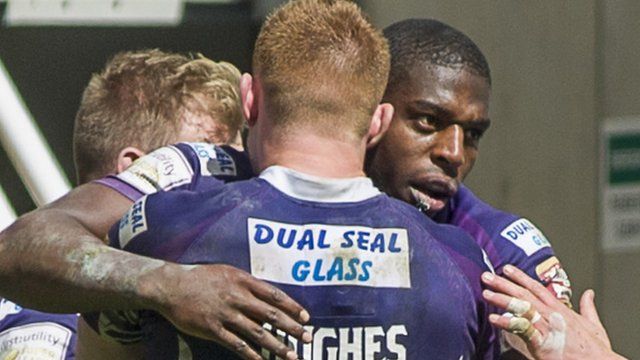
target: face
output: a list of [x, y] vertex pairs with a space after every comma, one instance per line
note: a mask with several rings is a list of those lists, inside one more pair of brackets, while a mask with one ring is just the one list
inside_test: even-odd
[[485, 79], [466, 70], [431, 65], [415, 66], [407, 80], [396, 85], [393, 93], [387, 93], [383, 102], [390, 102], [396, 110], [389, 130], [380, 143], [369, 155], [367, 170], [378, 186], [390, 195], [417, 206], [430, 216], [443, 209], [450, 198], [457, 192], [459, 184], [471, 170], [476, 159], [480, 139], [489, 126], [488, 109], [490, 93], [490, 86]]

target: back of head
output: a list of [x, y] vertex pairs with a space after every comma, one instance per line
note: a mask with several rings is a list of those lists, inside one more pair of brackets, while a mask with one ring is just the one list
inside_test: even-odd
[[[237, 134], [244, 121], [241, 110], [239, 91], [240, 72], [231, 64], [222, 62], [217, 63], [199, 55], [194, 57], [154, 50], [145, 50], [118, 53], [108, 62], [102, 72], [93, 75], [84, 92], [75, 122], [74, 135], [74, 154], [78, 178], [81, 183], [100, 177], [115, 171], [118, 154], [124, 148], [132, 146], [146, 152], [165, 145], [179, 141], [178, 135], [183, 125], [197, 126], [194, 119], [210, 119], [223, 125], [233, 135]], [[210, 138], [212, 134], [202, 134], [202, 140]]]
[[264, 96], [264, 108], [271, 121], [285, 131], [293, 126], [311, 126], [314, 132], [333, 137], [360, 138], [367, 132], [371, 116], [382, 97], [388, 76], [389, 62], [388, 46], [382, 34], [370, 24], [355, 4], [344, 0], [293, 0], [278, 9], [267, 18], [256, 41], [253, 60], [253, 70], [259, 80]]
[[412, 69], [416, 66], [430, 65], [447, 67], [467, 70], [486, 79], [489, 84], [491, 83], [490, 70], [486, 58], [474, 42], [463, 33], [448, 25], [432, 19], [408, 19], [393, 24], [384, 29], [384, 34], [389, 42], [391, 57], [391, 66], [389, 78], [388, 91], [392, 91], [399, 84], [409, 76]]

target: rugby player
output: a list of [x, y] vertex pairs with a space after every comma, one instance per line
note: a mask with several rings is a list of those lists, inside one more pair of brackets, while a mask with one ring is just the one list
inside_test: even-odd
[[393, 104], [395, 112], [389, 131], [377, 147], [368, 152], [367, 172], [377, 186], [390, 195], [414, 205], [438, 222], [455, 225], [467, 231], [486, 252], [497, 273], [501, 275], [504, 264], [515, 265], [544, 284], [559, 298], [569, 303], [571, 292], [569, 282], [545, 236], [529, 220], [495, 209], [479, 199], [461, 183], [474, 166], [482, 134], [490, 127], [489, 106], [491, 83], [489, 66], [483, 54], [473, 41], [459, 31], [443, 23], [429, 19], [409, 19], [389, 25], [384, 32], [390, 44], [392, 63], [389, 81], [383, 101]]
[[[45, 280], [43, 285], [20, 292], [0, 286], [0, 292], [13, 291], [14, 297], [33, 301], [40, 294], [56, 294], [60, 289], [46, 286], [53, 280], [86, 297], [64, 298], [64, 304], [69, 307], [85, 306], [93, 294], [103, 292], [111, 297], [124, 299], [135, 298], [142, 302], [163, 302], [163, 306], [181, 315], [173, 321], [200, 324], [202, 308], [189, 307], [191, 297], [179, 295], [186, 292], [168, 288], [176, 277], [190, 278], [194, 275], [176, 269], [172, 272], [146, 271], [143, 277], [138, 269], [118, 267], [119, 274], [106, 276], [99, 284], [94, 284], [92, 275], [70, 270], [79, 268], [78, 259], [101, 248], [96, 239], [86, 232], [85, 227], [92, 227], [98, 238], [103, 237], [107, 226], [95, 227], [95, 223], [105, 224], [118, 219], [132, 203], [132, 199], [117, 195], [118, 191], [98, 184], [77, 188], [57, 204], [47, 209], [39, 210], [19, 220], [11, 231], [0, 236], [0, 280], [16, 278], [20, 268], [15, 260], [21, 249], [9, 240], [21, 239], [23, 246], [34, 254], [27, 260], [32, 279]], [[389, 139], [369, 157], [369, 171], [374, 161], [377, 167], [395, 166], [389, 161], [380, 161], [385, 158], [399, 160], [412, 158], [419, 167], [419, 159], [437, 158], [435, 169], [441, 167], [448, 180], [440, 181], [440, 189], [432, 193], [421, 185], [413, 190], [402, 181], [395, 182], [385, 178], [384, 172], [372, 174], [378, 184], [388, 191], [420, 207], [430, 215], [441, 207], [443, 215], [435, 214], [437, 220], [461, 225], [484, 247], [499, 268], [508, 262], [524, 268], [531, 275], [541, 278], [561, 297], [568, 297], [568, 284], [558, 262], [551, 254], [542, 234], [529, 222], [512, 215], [500, 212], [481, 202], [462, 185], [455, 186], [470, 169], [477, 150], [474, 145], [488, 121], [471, 121], [469, 124], [481, 126], [470, 131], [459, 122], [450, 127], [441, 125], [434, 130], [426, 129], [401, 138], [409, 147]], [[415, 91], [426, 90], [436, 94], [451, 93], [454, 100], [430, 96], [431, 105], [441, 102], [456, 107], [455, 117], [459, 118], [469, 104], [462, 102], [468, 93], [477, 92], [475, 106], [482, 106], [480, 119], [487, 119], [490, 83], [486, 66], [486, 77], [470, 66], [478, 63], [478, 59], [471, 56], [472, 61], [462, 62], [470, 48], [468, 39], [460, 43], [460, 36], [454, 37], [458, 42], [449, 49], [445, 44], [452, 39], [444, 36], [448, 31], [423, 33], [418, 43], [424, 43], [433, 36], [442, 36], [442, 40], [435, 39], [436, 47], [421, 47], [424, 52], [420, 58], [435, 58], [436, 63], [427, 62], [423, 68], [418, 67], [422, 80]], [[401, 119], [407, 111], [397, 102], [398, 112], [387, 138], [406, 134], [410, 124], [429, 127], [430, 115], [419, 121], [410, 121]], [[138, 180], [160, 162], [151, 156], [141, 161], [148, 170], [134, 169], [132, 174], [124, 177]], [[465, 154], [461, 167], [459, 159], [452, 162], [441, 156], [442, 150], [453, 149], [457, 157], [462, 148]], [[137, 289], [125, 293], [117, 286], [120, 275], [138, 285]], [[110, 267], [116, 259], [99, 253], [99, 257], [90, 257], [92, 263]], [[55, 246], [75, 251], [76, 258], [60, 256], [51, 259]], [[156, 191], [157, 186], [138, 181], [131, 188], [143, 193]], [[392, 59], [399, 56], [394, 49], [402, 50], [405, 56], [411, 56], [412, 48], [395, 46], [391, 38]], [[405, 62], [392, 60], [391, 76], [404, 73], [401, 68]], [[90, 206], [86, 199], [98, 199], [108, 205], [103, 207]], [[524, 248], [517, 247], [511, 235], [522, 236]], [[193, 169], [200, 165], [190, 163], [191, 169], [185, 169], [183, 174], [195, 173]], [[453, 78], [457, 78], [443, 88], [438, 82]], [[390, 102], [396, 102], [391, 91], [384, 96]], [[65, 228], [54, 226], [57, 220], [66, 222]], [[394, 88], [399, 92], [404, 89], [400, 80]], [[465, 216], [464, 209], [473, 209], [472, 216]], [[469, 141], [461, 142], [459, 137], [462, 132]], [[203, 333], [215, 334], [216, 330], [199, 330]], [[397, 125], [395, 120], [403, 120], [403, 125]], [[511, 260], [514, 254], [521, 262]], [[501, 249], [502, 245], [508, 246], [506, 252]], [[497, 213], [499, 221], [492, 222]], [[448, 107], [434, 106], [434, 110]], [[412, 174], [400, 172], [408, 178]], [[121, 300], [117, 305], [126, 306]], [[467, 153], [475, 155], [467, 158]]]
[[[467, 231], [486, 252], [497, 273], [502, 274], [503, 267], [508, 264], [515, 265], [543, 284], [558, 298], [570, 306], [571, 289], [568, 278], [544, 234], [527, 219], [494, 208], [477, 198], [462, 182], [471, 170], [478, 154], [479, 142], [490, 124], [489, 107], [491, 80], [489, 65], [481, 51], [469, 37], [448, 25], [429, 19], [409, 19], [389, 25], [384, 32], [390, 43], [392, 63], [389, 81], [383, 101], [391, 103], [395, 108], [394, 118], [388, 132], [379, 145], [368, 153], [367, 173], [381, 189], [393, 196], [413, 204], [438, 222], [455, 225]], [[523, 352], [525, 346], [510, 337], [508, 343]]]
[[[255, 78], [245, 74], [242, 84], [244, 112], [249, 124], [248, 149], [254, 171], [260, 175], [255, 179], [227, 184], [210, 176], [200, 176], [198, 190], [175, 190], [142, 197], [110, 232], [111, 244], [139, 254], [187, 264], [223, 263], [237, 266], [260, 278], [275, 283], [313, 313], [309, 326], [314, 343], [296, 346], [286, 359], [365, 358], [421, 359], [427, 357], [450, 359], [494, 359], [493, 332], [487, 321], [487, 308], [478, 298], [480, 291], [479, 270], [487, 269], [481, 249], [460, 228], [438, 225], [411, 206], [381, 193], [363, 173], [365, 151], [381, 138], [392, 117], [392, 106], [380, 103], [388, 77], [389, 55], [385, 38], [366, 21], [355, 4], [348, 1], [297, 0], [284, 5], [267, 18], [256, 42], [253, 64]], [[181, 334], [155, 314], [143, 311], [140, 315], [148, 359], [224, 359], [236, 357], [220, 346]], [[232, 171], [237, 164], [223, 147], [206, 157], [206, 171]], [[178, 153], [200, 152], [206, 148], [181, 143], [173, 148]], [[237, 319], [235, 323], [252, 322], [251, 317]], [[260, 323], [254, 331], [257, 336], [264, 331]]]
[[[239, 88], [240, 73], [231, 63], [216, 63], [199, 55], [195, 58], [153, 50], [119, 53], [107, 63], [102, 73], [93, 75], [83, 95], [74, 130], [74, 147], [77, 174], [80, 184], [120, 171], [148, 150], [177, 141], [206, 141], [214, 143], [238, 145], [244, 118], [241, 112]], [[43, 352], [42, 347], [53, 358], [60, 358], [60, 353], [66, 350], [71, 358], [74, 347], [77, 315], [51, 315], [24, 309], [3, 299], [0, 308], [0, 357], [27, 356], [36, 351]], [[243, 294], [242, 301], [227, 306], [209, 293], [205, 295], [212, 306], [208, 310], [211, 319], [218, 318], [222, 320], [233, 317], [242, 312], [233, 306], [246, 307], [264, 305], [250, 290], [261, 290], [269, 296], [276, 290], [263, 285], [254, 286], [251, 278], [244, 282], [234, 281], [228, 288]], [[84, 307], [99, 306], [100, 310], [111, 301], [107, 293], [98, 293], [102, 298], [85, 298], [82, 306], [69, 308], [61, 305], [57, 300], [72, 298], [75, 294], [63, 286], [58, 293], [38, 301], [46, 310], [61, 311], [76, 311]], [[233, 269], [202, 268], [224, 278], [246, 278], [245, 274]], [[23, 286], [47, 286], [43, 284], [28, 284], [29, 273], [25, 273], [24, 278], [11, 280], [2, 284], [14, 291]], [[120, 301], [128, 307], [140, 305], [126, 296], [126, 284], [119, 284], [124, 293]], [[300, 307], [283, 294], [273, 303]], [[77, 212], [78, 220], [88, 220], [99, 229], [102, 218], [88, 218]], [[73, 250], [62, 247], [50, 250], [56, 253], [74, 256]], [[81, 272], [78, 276], [86, 280], [100, 273], [87, 274]], [[65, 201], [50, 206], [52, 210], [64, 208]], [[94, 278], [95, 283], [89, 286], [100, 286], [101, 278]], [[94, 252], [91, 256], [110, 256], [106, 253]], [[137, 265], [145, 267], [145, 259], [138, 260]], [[23, 339], [34, 339], [35, 344], [30, 345]], [[87, 199], [86, 205], [90, 207], [95, 199]], [[85, 271], [102, 271], [96, 267]], [[14, 243], [9, 246], [21, 246], [25, 244]], [[171, 169], [165, 169], [167, 175], [171, 175]]]
[[[557, 297], [568, 303], [571, 292], [567, 278], [544, 235], [528, 220], [493, 208], [480, 200], [468, 189], [461, 185], [461, 181], [470, 171], [476, 158], [480, 138], [489, 125], [488, 113], [490, 86], [489, 67], [482, 53], [470, 39], [455, 29], [434, 20], [412, 19], [393, 24], [384, 31], [391, 44], [392, 63], [390, 79], [384, 98], [395, 106], [397, 110], [389, 132], [378, 145], [368, 152], [367, 173], [385, 191], [416, 206], [439, 222], [453, 224], [466, 230], [486, 252], [500, 274], [505, 264], [515, 264], [540, 281]], [[141, 169], [131, 168], [130, 172], [143, 179], [146, 165]], [[132, 181], [135, 188], [154, 190], [142, 182]]]

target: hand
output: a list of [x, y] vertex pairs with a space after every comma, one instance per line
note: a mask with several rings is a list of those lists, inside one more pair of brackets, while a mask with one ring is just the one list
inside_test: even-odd
[[145, 284], [154, 288], [143, 291], [153, 291], [156, 304], [163, 304], [154, 308], [173, 323], [179, 330], [191, 335], [214, 341], [238, 354], [243, 359], [263, 359], [255, 350], [247, 342], [254, 343], [284, 359], [298, 359], [297, 353], [288, 347], [262, 326], [266, 322], [308, 344], [312, 339], [311, 333], [305, 331], [302, 324], [306, 323], [310, 316], [306, 310], [280, 290], [258, 279], [243, 271], [227, 265], [203, 265], [191, 266], [168, 264], [172, 269], [164, 269], [171, 272], [170, 278], [175, 279], [169, 283], [146, 279]]
[[610, 341], [597, 313], [594, 302], [594, 292], [588, 289], [580, 299], [581, 314], [572, 310], [550, 293], [546, 288], [523, 272], [508, 264], [504, 269], [504, 274], [513, 281], [485, 272], [481, 278], [485, 284], [496, 292], [485, 290], [482, 296], [491, 304], [512, 313], [514, 316], [491, 314], [489, 320], [496, 327], [518, 335], [524, 339], [531, 354], [537, 359], [625, 359], [612, 351]]

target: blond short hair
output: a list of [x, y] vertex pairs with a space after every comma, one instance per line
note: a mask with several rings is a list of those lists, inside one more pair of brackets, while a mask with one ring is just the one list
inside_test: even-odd
[[234, 65], [224, 62], [214, 62], [201, 55], [187, 56], [153, 49], [149, 50], [123, 52], [116, 55], [107, 63], [103, 71], [93, 75], [83, 94], [81, 104], [75, 120], [74, 139], [74, 155], [79, 182], [113, 172], [119, 151], [130, 145], [148, 151], [175, 142], [182, 125], [186, 121], [187, 113], [206, 114], [228, 128], [231, 134], [237, 134], [244, 123], [239, 91], [240, 72]]
[[[291, 125], [289, 120], [296, 118], [296, 124], [317, 125], [314, 129], [321, 132], [325, 129], [335, 135], [336, 127], [351, 137], [361, 138], [367, 132], [371, 116], [380, 102], [387, 82], [390, 60], [387, 42], [383, 36], [365, 17], [355, 3], [343, 0], [294, 0], [279, 8], [266, 19], [259, 34], [254, 51], [253, 68], [264, 92], [265, 106], [274, 124]], [[329, 123], [317, 123], [319, 118], [330, 119]]]

